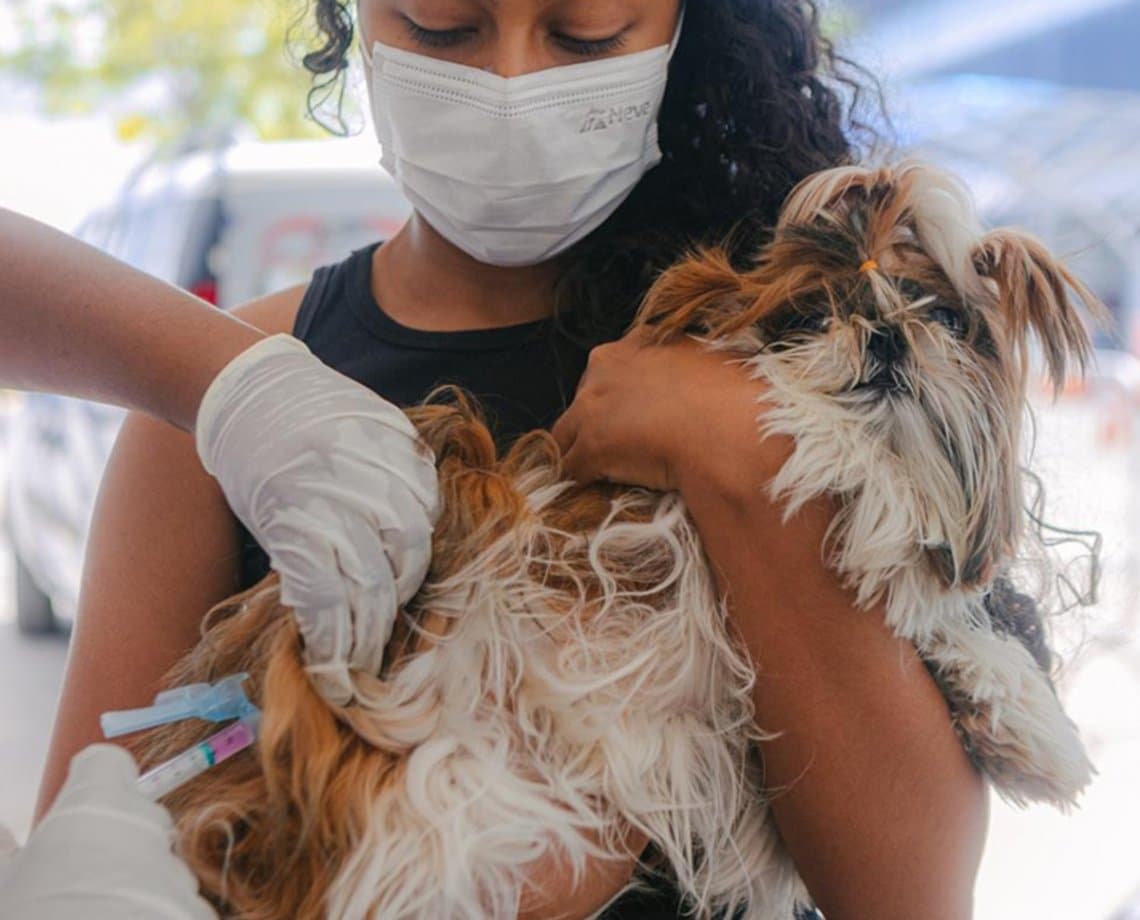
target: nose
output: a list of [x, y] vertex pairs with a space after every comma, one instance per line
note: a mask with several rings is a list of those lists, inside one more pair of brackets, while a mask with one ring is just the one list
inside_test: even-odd
[[489, 42], [478, 65], [483, 69], [504, 78], [510, 78], [534, 72], [552, 66], [552, 62], [545, 58], [541, 44], [537, 46], [529, 29], [501, 26], [493, 40]]
[[868, 344], [868, 351], [881, 362], [888, 365], [898, 362], [906, 354], [906, 342], [900, 330], [893, 326], [879, 328], [872, 332]]

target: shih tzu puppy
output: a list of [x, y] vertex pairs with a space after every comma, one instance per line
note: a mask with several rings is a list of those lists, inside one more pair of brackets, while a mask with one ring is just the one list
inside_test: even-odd
[[[607, 484], [577, 485], [562, 479], [557, 445], [542, 431], [525, 436], [502, 458], [471, 405], [459, 396], [453, 404], [423, 406], [408, 413], [436, 454], [444, 503], [428, 579], [401, 616], [381, 673], [357, 675], [358, 704], [334, 711], [311, 688], [301, 665], [299, 639], [273, 578], [213, 611], [200, 644], [169, 677], [173, 686], [246, 671], [263, 716], [254, 755], [234, 757], [166, 798], [177, 820], [181, 852], [223, 915], [264, 918], [473, 918], [526, 916], [529, 871], [552, 853], [581, 873], [607, 859], [626, 860], [630, 829], [652, 842], [634, 880], [666, 873], [683, 893], [693, 914], [787, 920], [809, 900], [768, 814], [751, 699], [754, 665], [733, 639], [696, 532], [678, 496]], [[768, 489], [790, 512], [817, 495], [833, 495], [837, 509], [827, 546], [831, 563], [863, 607], [883, 600], [891, 629], [914, 643], [946, 697], [965, 749], [1003, 796], [1068, 804], [1090, 778], [1090, 763], [1050, 684], [1049, 657], [1035, 603], [1014, 590], [1006, 574], [1026, 538], [1020, 450], [1032, 334], [1039, 339], [1055, 383], [1090, 349], [1068, 289], [1094, 307], [1094, 298], [1032, 239], [1010, 231], [982, 234], [963, 190], [944, 173], [910, 163], [893, 169], [841, 168], [810, 177], [789, 197], [773, 240], [750, 269], [738, 270], [716, 252], [701, 253], [668, 270], [651, 290], [637, 320], [661, 340], [690, 333], [745, 362], [766, 386], [763, 431], [793, 435], [796, 450]], [[136, 746], [145, 763], [159, 763], [214, 730], [183, 723], [155, 731]]]
[[768, 488], [790, 514], [816, 496], [833, 495], [838, 509], [828, 537], [829, 560], [863, 607], [882, 599], [891, 629], [915, 644], [948, 701], [965, 748], [1003, 796], [1019, 804], [1035, 799], [1067, 806], [1090, 778], [1091, 768], [1077, 734], [1058, 703], [1050, 678], [1051, 657], [1034, 600], [1015, 591], [1006, 572], [1030, 546], [1022, 436], [1034, 338], [1056, 391], [1072, 367], [1083, 370], [1092, 348], [1070, 290], [1097, 320], [1105, 313], [1095, 296], [1034, 238], [1016, 230], [981, 231], [965, 188], [950, 174], [912, 161], [892, 169], [839, 168], [812, 176], [795, 190], [783, 208], [774, 240], [751, 270], [737, 272], [716, 251], [698, 255], [668, 270], [651, 292], [640, 319], [656, 327], [659, 341], [681, 333], [696, 334], [714, 348], [739, 353], [768, 390], [762, 431], [794, 437], [795, 451]]

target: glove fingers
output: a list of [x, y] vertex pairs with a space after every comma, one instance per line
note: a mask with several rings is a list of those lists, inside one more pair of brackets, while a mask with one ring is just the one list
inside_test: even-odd
[[329, 661], [306, 665], [305, 669], [317, 692], [333, 707], [344, 707], [350, 703], [354, 695], [354, 690], [347, 663], [342, 660], [333, 662]]
[[142, 822], [151, 825], [162, 833], [168, 833], [173, 826], [169, 813], [159, 805], [144, 798], [138, 793], [136, 783], [139, 771], [135, 761], [125, 749], [113, 744], [93, 744], [79, 752], [70, 762], [68, 777], [57, 798], [53, 811], [56, 815], [70, 811], [82, 811], [95, 805], [109, 820], [112, 815], [134, 822]]
[[395, 584], [390, 575], [386, 579], [370, 583], [349, 582], [348, 588], [353, 624], [353, 646], [349, 661], [351, 667], [375, 676], [380, 673], [385, 649], [398, 613]]
[[[271, 567], [280, 575], [280, 595], [282, 603], [302, 611], [327, 609], [346, 605], [347, 600], [339, 567], [335, 545], [326, 539], [315, 540], [310, 537], [294, 533], [291, 527], [287, 529], [275, 527], [268, 532], [268, 541], [273, 548], [269, 553]], [[310, 523], [303, 519], [298, 522], [303, 528]]]
[[139, 774], [138, 766], [131, 755], [122, 747], [112, 744], [92, 744], [82, 750], [72, 758], [66, 783], [64, 789], [80, 785], [95, 785], [129, 787], [133, 785]]
[[363, 584], [376, 579], [374, 562], [381, 554], [387, 557], [390, 571], [395, 580], [397, 603], [406, 603], [419, 589], [427, 573], [431, 558], [433, 526], [424, 507], [408, 491], [398, 490], [386, 496], [386, 500], [360, 509], [365, 516], [352, 521], [345, 519], [337, 543], [347, 574]]
[[0, 915], [14, 917], [47, 919], [95, 916], [203, 920], [217, 916], [198, 895], [198, 882], [186, 865], [171, 853], [172, 822], [167, 810], [144, 797], [135, 787], [138, 770], [128, 752], [114, 745], [98, 744], [82, 750], [71, 762], [68, 779], [55, 805], [31, 835], [26, 847], [14, 856], [13, 875], [5, 878]]
[[[384, 489], [380, 494], [401, 491], [413, 497], [433, 521], [438, 517], [439, 496], [438, 473], [431, 454], [420, 441], [406, 438], [387, 438], [382, 446], [382, 452], [367, 446], [368, 441], [354, 447], [345, 445], [336, 460], [350, 474], [354, 473], [365, 481], [373, 480]], [[366, 494], [376, 494], [370, 489]]]
[[351, 697], [350, 666], [376, 674], [398, 605], [416, 593], [429, 567], [432, 530], [441, 508], [435, 458], [405, 414], [365, 387], [324, 366], [297, 341], [281, 335], [258, 344], [229, 364], [210, 386], [199, 409], [195, 439], [205, 467], [217, 477], [234, 512], [268, 553], [281, 579], [281, 601], [293, 607], [313, 680], [331, 702]]
[[309, 664], [319, 664], [329, 662], [347, 662], [352, 649], [352, 632], [351, 617], [347, 602], [336, 607], [319, 609], [294, 607], [294, 616], [304, 642], [304, 659]]
[[307, 662], [346, 661], [353, 647], [349, 602], [343, 577], [339, 571], [336, 555], [330, 547], [321, 546], [319, 551], [309, 556], [303, 547], [288, 545], [270, 560], [280, 577], [280, 598], [282, 603], [291, 608], [304, 643], [304, 655]]
[[322, 478], [299, 477], [290, 487], [305, 498], [288, 509], [274, 509], [274, 525], [293, 531], [296, 536], [323, 539], [331, 542], [353, 521], [396, 541], [403, 534], [413, 534], [418, 541], [431, 534], [433, 527], [428, 508], [396, 475], [388, 476], [374, 469], [346, 470], [338, 466], [335, 472], [322, 471]]
[[[346, 591], [357, 590], [356, 597], [363, 597], [368, 607], [375, 610], [382, 601], [381, 612], [387, 611], [387, 631], [398, 606], [407, 602], [420, 588], [430, 566], [432, 530], [424, 509], [404, 493], [376, 515], [377, 523], [372, 523], [362, 517], [347, 517], [342, 520], [339, 533], [327, 535], [333, 543], [340, 570], [347, 579]], [[355, 614], [363, 609], [350, 599], [349, 605]], [[375, 600], [367, 601], [368, 593], [375, 594]], [[387, 600], [388, 593], [394, 593], [394, 600]]]
[[337, 532], [324, 535], [331, 545], [338, 571], [355, 585], [378, 583], [394, 584], [395, 579], [393, 561], [389, 552], [388, 542], [376, 524], [363, 517], [355, 515], [340, 519]]
[[338, 568], [343, 577], [351, 621], [352, 649], [347, 658], [351, 667], [377, 675], [382, 663], [384, 648], [388, 640], [397, 611], [396, 586], [391, 563], [385, 544], [374, 528], [361, 518], [352, 518], [345, 521], [334, 547]]
[[378, 673], [396, 610], [394, 578], [379, 535], [358, 517], [346, 522], [345, 532], [338, 534], [328, 557], [306, 555], [300, 547], [286, 550], [273, 561], [282, 578], [281, 599], [292, 608], [305, 644], [305, 659], [317, 690], [334, 705], [344, 705], [353, 695], [347, 669], [349, 665], [374, 674]]

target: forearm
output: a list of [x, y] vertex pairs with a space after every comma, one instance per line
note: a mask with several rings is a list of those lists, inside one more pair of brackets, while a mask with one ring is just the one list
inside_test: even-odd
[[263, 333], [158, 280], [137, 271], [60, 232], [9, 211], [0, 210], [0, 387], [43, 390], [100, 400], [143, 411], [186, 430], [192, 429], [201, 398], [212, 379], [233, 357], [263, 337]]
[[[810, 506], [785, 526], [779, 520], [780, 510], [760, 495], [731, 494], [711, 477], [695, 477], [682, 489], [722, 589], [727, 593], [734, 624], [758, 667], [754, 698], [758, 726], [784, 734], [763, 746], [767, 783], [777, 824], [800, 872], [828, 920], [913, 918], [958, 920], [970, 916], [974, 881], [985, 835], [986, 797], [983, 781], [970, 766], [951, 726], [944, 702], [912, 646], [895, 638], [883, 622], [882, 609], [853, 610], [850, 596], [821, 562], [820, 548], [831, 510], [825, 503]], [[779, 545], [779, 565], [765, 564], [765, 546]]]

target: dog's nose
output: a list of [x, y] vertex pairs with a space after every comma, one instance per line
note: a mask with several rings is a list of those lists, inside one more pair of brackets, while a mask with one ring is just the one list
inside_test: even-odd
[[906, 342], [900, 330], [896, 327], [891, 326], [874, 330], [868, 342], [868, 352], [883, 363], [889, 365], [899, 361], [906, 353]]

